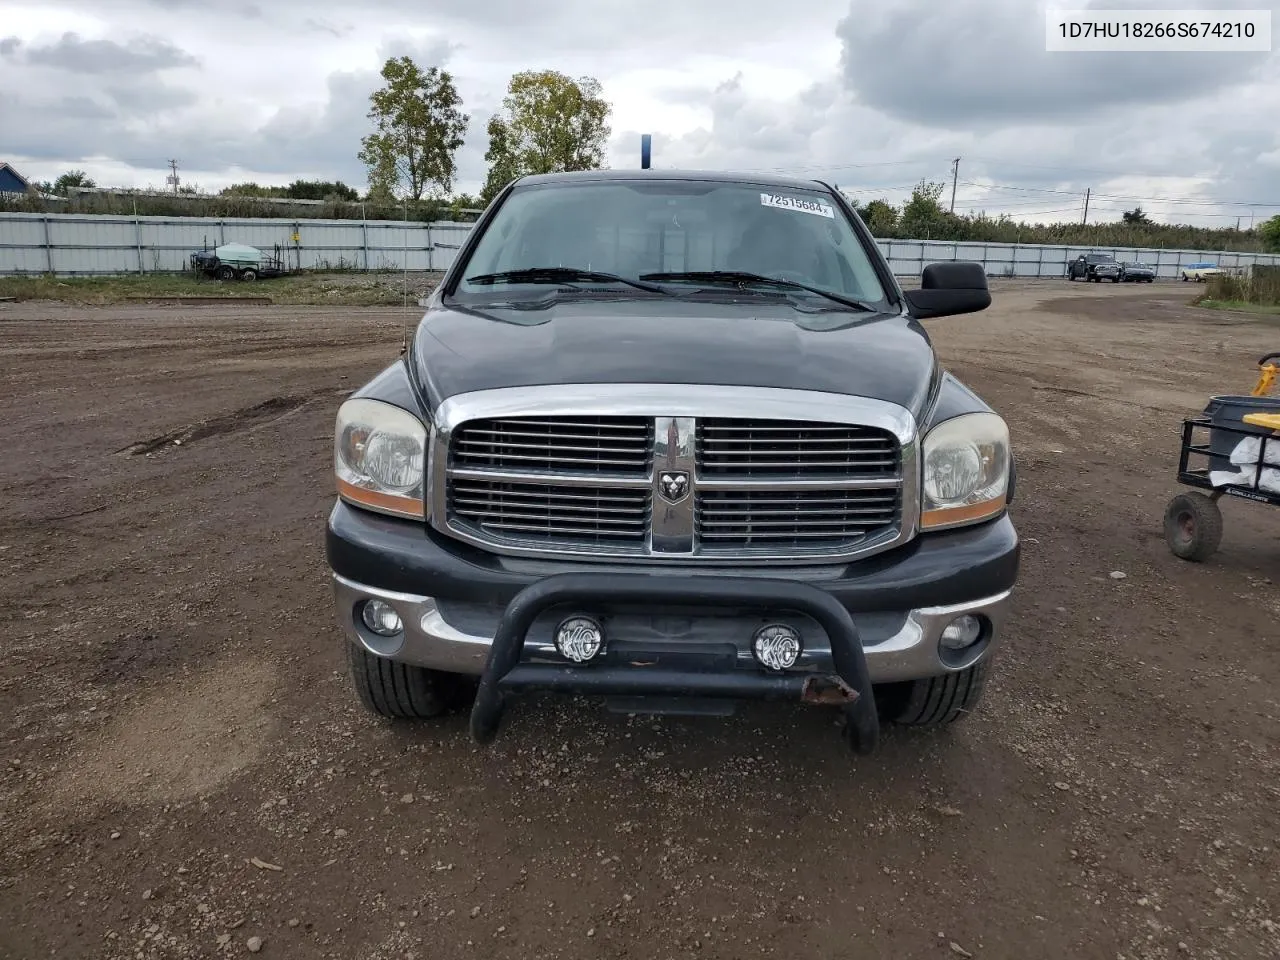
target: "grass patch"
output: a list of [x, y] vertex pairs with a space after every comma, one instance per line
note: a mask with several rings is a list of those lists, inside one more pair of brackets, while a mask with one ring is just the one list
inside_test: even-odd
[[1241, 312], [1269, 316], [1280, 316], [1280, 305], [1257, 304], [1238, 300], [1218, 300], [1207, 298], [1195, 300], [1195, 306], [1216, 310]]
[[[136, 301], [140, 297], [224, 297], [230, 300], [246, 297], [268, 297], [277, 305], [304, 305], [391, 306], [404, 303], [405, 275], [401, 272], [382, 273], [301, 273], [249, 283], [237, 281], [221, 281], [192, 274], [165, 273], [103, 277], [60, 277], [41, 275], [0, 278], [0, 297], [20, 300], [50, 300], [89, 305], [110, 305]], [[435, 287], [441, 275], [417, 273], [408, 277], [409, 301], [413, 305]]]

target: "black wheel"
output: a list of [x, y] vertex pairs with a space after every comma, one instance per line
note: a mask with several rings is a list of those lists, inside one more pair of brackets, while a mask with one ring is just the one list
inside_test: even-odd
[[258, 278], [258, 274], [256, 270], [252, 268], [246, 268], [241, 272], [240, 277], [241, 281], [248, 282], [254, 282]]
[[923, 727], [938, 727], [951, 724], [974, 710], [982, 698], [989, 669], [989, 659], [984, 659], [968, 669], [926, 679], [892, 684], [876, 690], [877, 704], [883, 719], [900, 725]]
[[1220, 545], [1223, 531], [1223, 521], [1219, 505], [1211, 498], [1196, 491], [1176, 495], [1169, 503], [1165, 513], [1164, 526], [1165, 537], [1172, 552], [1180, 558], [1194, 562], [1202, 562], [1214, 554]]
[[1113, 283], [1118, 283], [1120, 282], [1120, 278], [1118, 277], [1113, 277], [1111, 278]]
[[232, 266], [224, 264], [219, 267], [216, 274], [219, 280], [233, 280], [236, 275], [235, 270]]
[[373, 713], [389, 719], [428, 719], [438, 716], [457, 704], [466, 688], [466, 677], [396, 662], [372, 655], [355, 644], [347, 641], [348, 659], [353, 687], [362, 704]]

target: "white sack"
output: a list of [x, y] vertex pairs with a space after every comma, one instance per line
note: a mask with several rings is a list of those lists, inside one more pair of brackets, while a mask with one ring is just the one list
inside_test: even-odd
[[[1243, 468], [1239, 472], [1225, 471], [1211, 471], [1208, 477], [1215, 488], [1227, 485], [1233, 485], [1253, 489], [1257, 465]], [[1267, 493], [1280, 494], [1280, 469], [1273, 467], [1264, 467], [1257, 488]]]
[[[1230, 462], [1235, 465], [1254, 465], [1259, 461], [1263, 437], [1244, 437], [1235, 447], [1230, 456]], [[1280, 437], [1267, 438], [1266, 451], [1266, 463], [1271, 466], [1280, 466]]]

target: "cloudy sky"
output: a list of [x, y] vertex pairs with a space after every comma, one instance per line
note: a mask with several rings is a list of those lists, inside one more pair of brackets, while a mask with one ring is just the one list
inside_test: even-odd
[[[0, 18], [0, 156], [33, 181], [83, 167], [102, 185], [163, 186], [169, 158], [177, 158], [183, 180], [211, 190], [242, 180], [281, 184], [295, 178], [339, 179], [364, 188], [364, 172], [356, 157], [377, 72], [385, 57], [404, 53], [452, 72], [471, 118], [471, 133], [459, 158], [460, 190], [476, 191], [484, 176], [484, 127], [514, 71], [547, 68], [599, 78], [613, 107], [611, 166], [638, 166], [640, 133], [654, 134], [654, 165], [772, 171], [820, 177], [862, 197], [900, 201], [920, 178], [950, 182], [952, 158], [960, 157], [956, 211], [1006, 212], [1035, 222], [1079, 218], [1086, 187], [1093, 190], [1089, 219], [1113, 219], [1138, 203], [1162, 220], [1231, 226], [1280, 213], [1280, 54], [1046, 53], [1045, 3], [1032, 0], [437, 0], [233, 0], [5, 0]], [[1126, 1], [1093, 7], [1271, 8], [1279, 30], [1278, 0], [1202, 0], [1191, 3]]]

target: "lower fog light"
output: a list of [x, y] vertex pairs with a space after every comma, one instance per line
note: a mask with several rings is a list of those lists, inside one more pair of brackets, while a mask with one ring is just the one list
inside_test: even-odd
[[603, 650], [604, 636], [602, 625], [592, 617], [576, 616], [567, 619], [560, 624], [555, 633], [554, 641], [558, 652], [567, 659], [576, 663], [584, 663], [596, 657]]
[[752, 646], [753, 655], [761, 665], [771, 670], [780, 671], [791, 669], [797, 662], [802, 650], [801, 638], [796, 630], [784, 624], [770, 624], [757, 631], [753, 639]]
[[956, 652], [964, 650], [974, 645], [980, 639], [982, 631], [982, 624], [978, 617], [971, 615], [962, 615], [952, 620], [944, 629], [941, 635], [940, 642], [941, 647], [945, 650]]
[[402, 631], [403, 627], [401, 619], [395, 609], [385, 601], [378, 599], [370, 599], [363, 604], [361, 611], [361, 618], [364, 624], [370, 631], [379, 636], [388, 637], [394, 636]]

